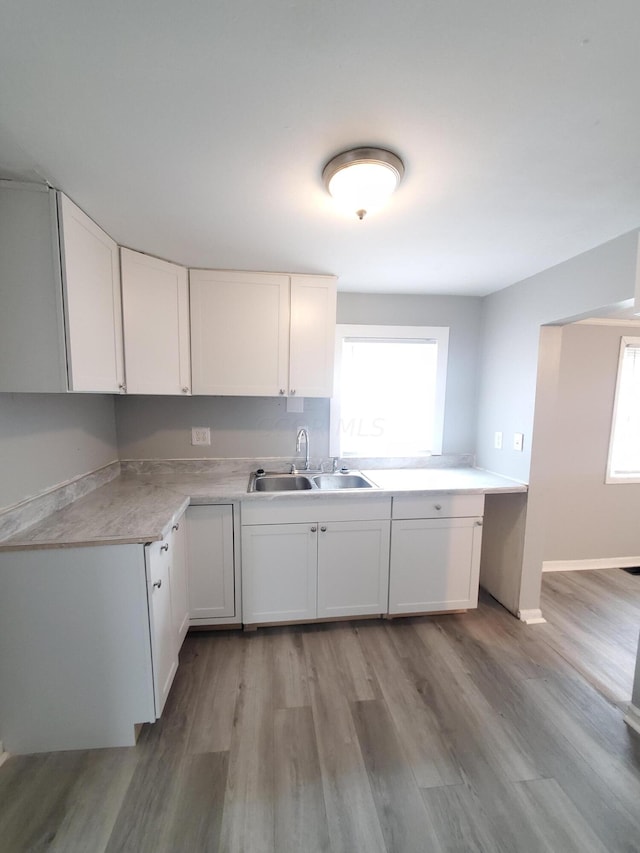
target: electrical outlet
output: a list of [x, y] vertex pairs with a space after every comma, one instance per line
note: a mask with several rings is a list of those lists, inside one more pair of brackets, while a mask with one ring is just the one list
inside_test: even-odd
[[193, 427], [191, 441], [192, 446], [207, 446], [211, 444], [210, 427]]
[[524, 443], [524, 435], [521, 433], [514, 433], [513, 443], [513, 447], [514, 451], [522, 452]]
[[501, 450], [503, 446], [503, 433], [497, 430], [494, 434], [494, 449]]

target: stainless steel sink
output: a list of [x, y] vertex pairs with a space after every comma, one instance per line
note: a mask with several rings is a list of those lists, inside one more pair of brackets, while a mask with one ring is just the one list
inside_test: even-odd
[[314, 476], [313, 481], [319, 489], [324, 490], [351, 489], [374, 488], [373, 484], [360, 473], [334, 473], [332, 474], [328, 473]]
[[288, 474], [267, 474], [259, 476], [252, 474], [248, 491], [270, 492], [309, 490], [313, 489], [313, 484], [307, 476]]
[[348, 489], [376, 488], [375, 484], [368, 480], [365, 476], [358, 472], [332, 473], [318, 473], [310, 472], [306, 474], [298, 473], [292, 474], [264, 472], [253, 472], [250, 476], [248, 492], [288, 492], [316, 490], [329, 491]]

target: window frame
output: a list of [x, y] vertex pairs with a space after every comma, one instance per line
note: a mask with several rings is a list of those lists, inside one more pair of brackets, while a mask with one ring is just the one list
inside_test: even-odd
[[406, 326], [355, 324], [337, 324], [335, 338], [334, 383], [334, 393], [330, 400], [330, 417], [329, 446], [330, 456], [341, 458], [407, 458], [405, 457], [367, 457], [345, 456], [340, 449], [340, 400], [339, 395], [343, 340], [350, 339], [392, 341], [398, 340], [413, 341], [434, 341], [438, 344], [435, 388], [433, 436], [433, 448], [428, 454], [421, 454], [420, 458], [442, 455], [443, 449], [446, 389], [450, 328], [446, 326]]
[[635, 471], [627, 475], [612, 473], [612, 467], [614, 441], [616, 422], [621, 394], [620, 385], [621, 387], [622, 370], [625, 353], [627, 347], [632, 346], [640, 349], [640, 337], [636, 336], [622, 336], [621, 338], [617, 368], [614, 402], [611, 423], [605, 480], [605, 484], [629, 484], [640, 483], [640, 471]]

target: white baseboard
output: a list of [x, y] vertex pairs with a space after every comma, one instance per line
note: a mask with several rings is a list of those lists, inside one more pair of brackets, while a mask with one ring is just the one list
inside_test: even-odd
[[624, 722], [631, 728], [640, 734], [640, 709], [631, 703], [630, 702], [627, 708], [627, 712], [624, 717]]
[[519, 610], [517, 615], [519, 620], [528, 625], [546, 623], [546, 621], [543, 617], [540, 609], [530, 609], [528, 610]]
[[617, 557], [593, 559], [558, 561], [544, 561], [542, 567], [542, 572], [551, 572], [602, 569], [623, 568], [632, 568], [640, 565], [640, 556], [633, 557]]

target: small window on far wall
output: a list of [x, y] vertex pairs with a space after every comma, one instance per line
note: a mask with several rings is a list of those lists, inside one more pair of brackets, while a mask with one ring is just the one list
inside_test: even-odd
[[441, 454], [442, 448], [449, 328], [443, 327], [347, 326], [338, 324], [336, 332], [336, 350], [334, 396], [331, 401], [331, 431], [330, 454], [339, 457], [414, 457]]
[[619, 360], [606, 481], [607, 483], [640, 482], [640, 337], [622, 337]]

